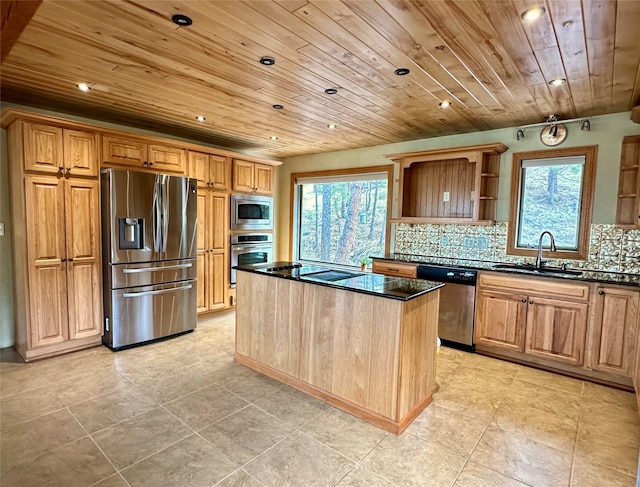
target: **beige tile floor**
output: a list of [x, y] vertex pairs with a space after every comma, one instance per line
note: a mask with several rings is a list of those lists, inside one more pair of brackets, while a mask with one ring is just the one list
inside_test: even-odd
[[0, 483], [3, 487], [56, 486], [145, 487], [334, 486], [347, 487], [403, 486], [508, 487], [588, 487], [635, 486], [640, 420], [632, 394], [476, 355], [443, 348], [438, 357], [438, 391], [431, 406], [400, 436], [394, 436], [233, 362], [234, 315], [230, 313], [201, 322], [194, 333], [170, 340], [117, 353], [101, 347], [29, 364], [19, 363], [11, 350], [2, 350], [0, 397]]

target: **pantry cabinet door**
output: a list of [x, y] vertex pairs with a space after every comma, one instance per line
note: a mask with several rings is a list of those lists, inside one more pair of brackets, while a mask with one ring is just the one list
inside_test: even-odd
[[64, 129], [64, 160], [65, 172], [73, 176], [79, 176], [98, 177], [98, 162], [96, 140], [96, 135], [91, 133]]
[[60, 173], [63, 169], [63, 131], [61, 128], [38, 124], [24, 123], [23, 128], [24, 160], [24, 171], [36, 171], [42, 173]]
[[102, 334], [102, 315], [101, 260], [99, 217], [99, 185], [97, 180], [85, 180], [77, 178], [71, 178], [65, 182], [66, 262], [67, 270], [69, 337], [73, 339], [88, 337]]
[[64, 179], [55, 176], [35, 175], [25, 175], [26, 228], [27, 232], [28, 274], [29, 313], [30, 325], [29, 348], [51, 345], [68, 340], [67, 297], [65, 244], [64, 193]]

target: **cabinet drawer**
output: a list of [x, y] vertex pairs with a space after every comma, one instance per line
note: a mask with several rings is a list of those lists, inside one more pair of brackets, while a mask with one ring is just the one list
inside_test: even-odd
[[397, 263], [379, 262], [374, 260], [372, 270], [374, 273], [378, 273], [393, 276], [411, 278], [416, 278], [417, 274], [417, 264]]
[[551, 278], [533, 278], [521, 276], [516, 277], [512, 276], [507, 276], [497, 273], [483, 273], [479, 275], [478, 286], [481, 287], [500, 288], [504, 289], [515, 290], [520, 293], [535, 294], [567, 298], [575, 300], [587, 301], [589, 298], [589, 284], [585, 283], [567, 282]]

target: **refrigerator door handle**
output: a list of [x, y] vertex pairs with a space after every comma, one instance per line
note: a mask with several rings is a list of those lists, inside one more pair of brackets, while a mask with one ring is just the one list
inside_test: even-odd
[[169, 218], [169, 199], [168, 190], [165, 177], [163, 175], [163, 179], [161, 183], [161, 190], [162, 212], [162, 251], [166, 253], [168, 240]]
[[124, 298], [133, 298], [145, 296], [155, 295], [167, 293], [176, 291], [187, 290], [192, 289], [193, 286], [190, 284], [185, 286], [160, 290], [151, 291], [147, 291], [127, 293], [123, 293], [122, 296]]
[[192, 267], [193, 263], [185, 263], [187, 264], [182, 264], [169, 266], [159, 267], [146, 268], [126, 269], [122, 270], [122, 273], [127, 274], [133, 274], [147, 272], [152, 272], [168, 270], [188, 268]]
[[161, 191], [157, 177], [154, 185], [152, 210], [153, 222], [154, 250], [155, 252], [159, 252], [161, 248], [161, 234], [160, 234], [162, 214], [161, 203]]

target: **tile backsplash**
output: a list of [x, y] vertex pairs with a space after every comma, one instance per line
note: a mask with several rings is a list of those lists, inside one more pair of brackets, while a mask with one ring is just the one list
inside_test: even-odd
[[[465, 259], [494, 262], [504, 262], [519, 263], [532, 261], [531, 257], [511, 256], [506, 254], [507, 222], [498, 222], [491, 226], [436, 224], [397, 224], [395, 230], [395, 245], [394, 252], [398, 254], [410, 254], [431, 257], [435, 263], [454, 264], [456, 260]], [[640, 273], [640, 230], [624, 230], [608, 224], [591, 224], [589, 253], [587, 261], [550, 259], [547, 265], [558, 266], [565, 262], [572, 268], [612, 272]]]

